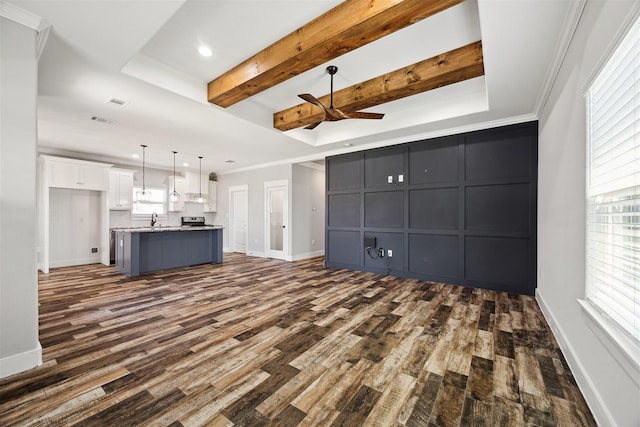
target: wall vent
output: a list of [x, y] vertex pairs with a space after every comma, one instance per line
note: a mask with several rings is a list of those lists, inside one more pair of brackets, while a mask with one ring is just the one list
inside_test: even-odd
[[92, 116], [91, 119], [91, 120], [112, 125], [116, 123], [116, 121], [96, 116]]
[[112, 99], [107, 100], [107, 104], [108, 103], [114, 104], [120, 106], [124, 106], [128, 104], [129, 102], [127, 101], [115, 98], [110, 98]]

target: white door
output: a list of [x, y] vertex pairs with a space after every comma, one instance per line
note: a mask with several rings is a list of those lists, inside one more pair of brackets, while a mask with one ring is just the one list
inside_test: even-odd
[[247, 253], [247, 241], [248, 235], [247, 231], [248, 213], [248, 185], [241, 185], [239, 186], [233, 186], [229, 188], [229, 204], [230, 208], [229, 221], [229, 245], [232, 252]]
[[265, 253], [267, 257], [276, 258], [285, 260], [288, 256], [289, 231], [288, 216], [288, 181], [285, 180], [281, 181], [265, 182], [265, 243]]

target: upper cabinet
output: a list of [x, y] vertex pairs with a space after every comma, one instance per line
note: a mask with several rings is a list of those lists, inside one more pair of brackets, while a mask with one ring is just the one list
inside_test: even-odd
[[197, 194], [201, 192], [203, 195], [207, 195], [209, 190], [209, 182], [207, 174], [201, 174], [194, 172], [185, 172], [186, 188], [185, 192], [192, 194]]
[[208, 181], [208, 195], [207, 202], [204, 207], [204, 212], [217, 212], [217, 181]]
[[[168, 197], [168, 210], [171, 212], [181, 212], [185, 210], [185, 201], [187, 196], [185, 192], [186, 184], [185, 177], [179, 176], [168, 176], [167, 181], [168, 195], [176, 189], [175, 190], [179, 195], [179, 200], [176, 202], [171, 202], [169, 196]], [[175, 181], [175, 187], [173, 186]]]
[[108, 202], [110, 210], [129, 210], [132, 208], [133, 198], [133, 191], [134, 171], [121, 169], [111, 169], [109, 173], [109, 185]]
[[40, 156], [43, 162], [46, 175], [44, 177], [48, 187], [91, 190], [98, 191], [108, 191], [108, 172], [110, 165], [92, 162], [70, 159], [47, 156]]

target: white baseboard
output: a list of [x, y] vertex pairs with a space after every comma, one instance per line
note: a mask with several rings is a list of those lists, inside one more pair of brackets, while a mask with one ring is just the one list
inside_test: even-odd
[[223, 247], [223, 252], [227, 253], [231, 253], [232, 252], [229, 247]]
[[546, 320], [550, 327], [558, 343], [578, 385], [598, 425], [606, 425], [615, 426], [616, 424], [605, 404], [600, 394], [594, 385], [589, 374], [580, 361], [560, 325], [546, 303], [538, 288], [536, 291], [536, 299]]
[[40, 343], [38, 342], [35, 349], [0, 359], [0, 378], [4, 378], [36, 367], [42, 365], [42, 348]]
[[324, 250], [319, 250], [317, 251], [311, 252], [294, 255], [292, 258], [292, 261], [296, 261], [311, 258], [320, 256], [324, 256], [325, 252]]
[[[292, 256], [287, 256], [283, 259], [286, 261], [296, 261], [315, 257], [319, 256], [323, 256], [326, 252], [324, 250], [321, 250], [312, 252], [299, 254]], [[264, 258], [268, 258], [265, 252], [261, 251], [247, 251], [246, 255], [248, 256]]]
[[49, 268], [55, 268], [73, 266], [83, 265], [94, 264], [102, 263], [102, 260], [100, 256], [91, 257], [80, 259], [71, 259], [56, 261], [50, 261]]

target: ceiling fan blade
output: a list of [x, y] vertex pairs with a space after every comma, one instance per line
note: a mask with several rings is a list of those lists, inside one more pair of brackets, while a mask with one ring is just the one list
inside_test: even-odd
[[318, 125], [323, 122], [318, 122], [311, 124], [305, 127], [304, 129], [312, 130], [313, 129], [318, 126]]
[[302, 99], [319, 107], [326, 111], [326, 107], [316, 98], [313, 95], [309, 94], [299, 94], [298, 96]]
[[384, 113], [380, 113], [358, 112], [350, 112], [350, 113], [343, 114], [347, 117], [345, 118], [364, 119], [381, 119], [383, 118], [385, 114]]

